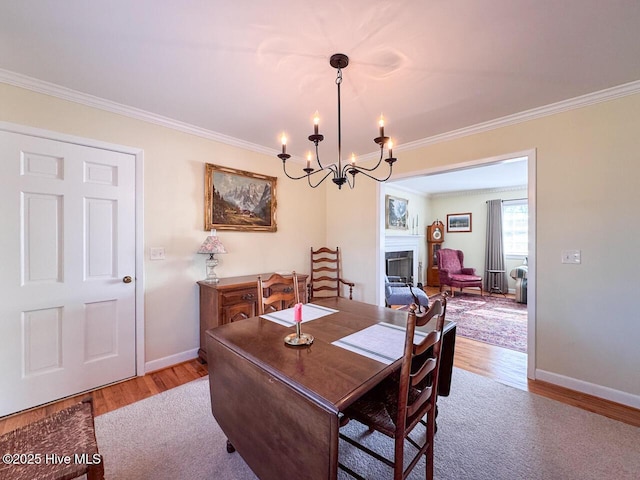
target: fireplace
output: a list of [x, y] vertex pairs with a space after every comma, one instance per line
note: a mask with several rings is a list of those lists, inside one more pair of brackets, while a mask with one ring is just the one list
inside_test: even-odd
[[408, 283], [415, 284], [422, 284], [421, 276], [421, 268], [419, 260], [419, 245], [420, 239], [425, 237], [417, 235], [387, 235], [385, 238], [385, 264], [384, 266], [386, 275], [398, 276]]
[[386, 252], [385, 254], [386, 272], [387, 276], [399, 277], [402, 282], [413, 284], [414, 283], [413, 274], [413, 252], [409, 250], [404, 251]]

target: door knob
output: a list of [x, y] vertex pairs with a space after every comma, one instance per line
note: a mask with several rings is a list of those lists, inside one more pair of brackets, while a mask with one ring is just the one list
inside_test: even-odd
[[131, 283], [132, 281], [132, 277], [130, 276], [126, 276], [123, 278], [123, 282], [126, 283]]

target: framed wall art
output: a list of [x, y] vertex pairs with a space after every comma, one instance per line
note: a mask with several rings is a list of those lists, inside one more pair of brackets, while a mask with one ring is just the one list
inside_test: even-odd
[[386, 229], [393, 229], [406, 230], [409, 228], [408, 223], [408, 200], [390, 195], [385, 195], [385, 225]]
[[276, 220], [276, 186], [277, 178], [207, 163], [205, 163], [205, 214], [204, 229], [209, 230], [264, 231], [273, 232], [277, 231]]
[[472, 232], [472, 213], [457, 213], [455, 214], [447, 214], [447, 232]]

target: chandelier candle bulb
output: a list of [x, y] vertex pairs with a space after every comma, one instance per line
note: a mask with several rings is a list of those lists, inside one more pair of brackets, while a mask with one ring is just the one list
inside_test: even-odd
[[384, 137], [384, 119], [382, 115], [381, 114], [379, 121], [379, 135], [380, 137]]
[[356, 158], [354, 153], [352, 153], [351, 156], [351, 166], [354, 167], [355, 167], [356, 162]]
[[393, 146], [393, 142], [390, 140], [388, 143], [389, 158], [393, 158], [393, 151], [392, 153]]
[[319, 118], [317, 110], [314, 116], [314, 135], [318, 135], [319, 129]]
[[287, 139], [284, 133], [281, 138], [282, 148], [282, 153], [285, 154], [286, 154], [286, 145]]

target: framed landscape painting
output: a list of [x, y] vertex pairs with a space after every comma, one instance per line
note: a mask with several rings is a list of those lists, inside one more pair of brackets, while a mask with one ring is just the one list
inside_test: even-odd
[[277, 231], [276, 220], [276, 184], [277, 178], [221, 166], [205, 163], [205, 215], [204, 230], [210, 229], [245, 231], [266, 231], [273, 232]]
[[408, 230], [408, 201], [409, 200], [389, 195], [385, 195], [385, 214], [385, 227], [388, 229], [393, 229]]
[[456, 214], [447, 214], [447, 232], [472, 232], [472, 213], [458, 213]]

